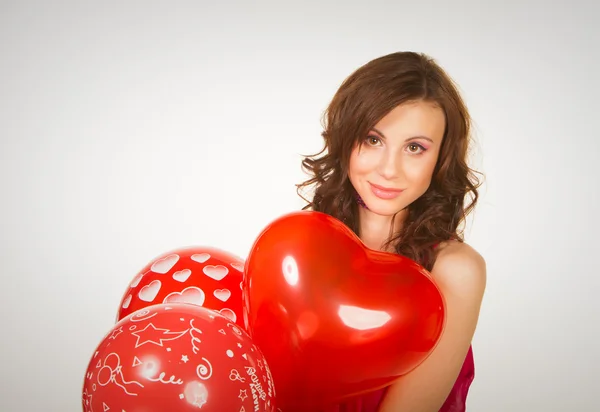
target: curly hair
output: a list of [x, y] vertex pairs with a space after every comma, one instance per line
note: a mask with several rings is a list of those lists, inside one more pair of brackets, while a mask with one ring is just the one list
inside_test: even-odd
[[[463, 231], [458, 229], [478, 202], [478, 189], [481, 184], [474, 171], [467, 164], [471, 130], [471, 120], [467, 109], [453, 81], [433, 59], [425, 54], [413, 52], [397, 52], [374, 59], [361, 67], [344, 80], [324, 113], [323, 150], [313, 155], [305, 156], [302, 162], [302, 169], [313, 177], [297, 185], [297, 194], [309, 203], [303, 208], [326, 213], [340, 220], [358, 235], [359, 229], [358, 206], [356, 200], [356, 192], [348, 177], [348, 168], [351, 153], [356, 144], [364, 139], [370, 129], [394, 108], [406, 102], [423, 101], [435, 103], [444, 111], [446, 123], [442, 144], [429, 188], [425, 194], [408, 206], [408, 213], [399, 233], [392, 233], [386, 245], [393, 245], [395, 252], [417, 262], [430, 271], [436, 257], [435, 244], [453, 239], [464, 242]], [[314, 184], [314, 195], [311, 202], [299, 193], [301, 189]]]

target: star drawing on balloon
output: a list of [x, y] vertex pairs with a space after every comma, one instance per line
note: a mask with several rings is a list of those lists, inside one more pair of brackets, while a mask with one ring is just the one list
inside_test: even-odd
[[137, 348], [147, 343], [151, 343], [163, 347], [163, 342], [177, 339], [184, 335], [188, 332], [188, 328], [187, 330], [177, 332], [173, 332], [168, 329], [159, 328], [155, 327], [152, 323], [148, 323], [145, 328], [131, 333], [132, 335], [137, 337], [135, 348]]
[[123, 331], [122, 326], [121, 326], [117, 329], [113, 330], [113, 331], [109, 339], [115, 340]]

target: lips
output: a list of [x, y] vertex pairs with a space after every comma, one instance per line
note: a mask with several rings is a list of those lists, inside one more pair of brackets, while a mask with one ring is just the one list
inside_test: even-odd
[[389, 200], [394, 199], [400, 195], [403, 191], [402, 189], [388, 188], [374, 184], [369, 182], [371, 187], [371, 191], [377, 198], [385, 200]]
[[368, 183], [374, 188], [380, 191], [384, 192], [395, 193], [399, 193], [403, 191], [403, 189], [399, 189], [391, 188], [386, 187], [377, 185], [370, 182]]

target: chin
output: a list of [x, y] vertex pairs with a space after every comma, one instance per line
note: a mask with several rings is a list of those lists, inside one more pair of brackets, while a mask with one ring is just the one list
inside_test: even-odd
[[378, 199], [370, 199], [369, 203], [366, 203], [369, 210], [371, 212], [378, 215], [391, 217], [395, 215], [406, 207], [405, 205], [394, 202]]

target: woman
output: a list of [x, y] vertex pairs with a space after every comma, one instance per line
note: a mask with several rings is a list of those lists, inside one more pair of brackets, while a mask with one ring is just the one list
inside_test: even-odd
[[467, 164], [470, 129], [469, 114], [453, 82], [433, 60], [425, 55], [411, 52], [398, 52], [378, 58], [360, 68], [343, 82], [327, 110], [323, 151], [303, 160], [303, 166], [313, 177], [297, 187], [315, 185], [314, 197], [305, 208], [327, 213], [341, 220], [357, 234], [367, 247], [404, 255], [418, 262], [430, 271], [446, 300], [446, 326], [438, 344], [431, 354], [420, 366], [385, 389], [332, 406], [326, 412], [409, 412], [464, 411], [468, 389], [474, 376], [471, 341], [475, 331], [486, 284], [486, 263], [479, 253], [464, 242], [459, 226], [477, 202], [479, 182]]

